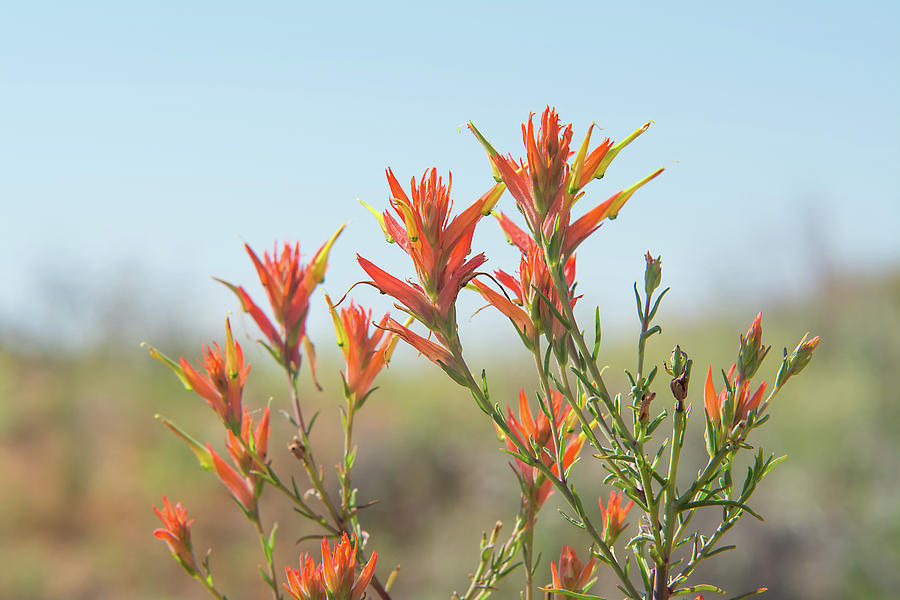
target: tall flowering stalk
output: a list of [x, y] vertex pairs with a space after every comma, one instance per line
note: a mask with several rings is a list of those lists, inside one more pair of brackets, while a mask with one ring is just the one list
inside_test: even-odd
[[[575, 217], [572, 210], [590, 182], [602, 178], [618, 153], [646, 130], [649, 122], [617, 144], [607, 138], [591, 150], [592, 124], [577, 152], [572, 151], [573, 128], [561, 123], [556, 112], [548, 107], [535, 128], [533, 114], [522, 127], [526, 160], [499, 153], [473, 124], [469, 126], [488, 153], [495, 179], [506, 184], [528, 228], [527, 234], [500, 212], [497, 216], [508, 239], [523, 252], [516, 278], [499, 269], [495, 274], [505, 290], [497, 290], [479, 278], [472, 286], [512, 322], [526, 349], [534, 355], [540, 388], [548, 393], [555, 387], [564, 395], [584, 434], [608, 472], [607, 482], [622, 490], [600, 504], [603, 526], [598, 528], [566, 478], [556, 476], [540, 461], [535, 461], [527, 443], [507, 449], [528, 466], [539, 469], [564, 497], [575, 514], [571, 521], [590, 534], [596, 548], [594, 556], [611, 567], [620, 582], [619, 589], [629, 597], [661, 600], [695, 591], [718, 589], [713, 586], [678, 587], [691, 576], [697, 564], [715, 553], [719, 540], [743, 514], [755, 514], [745, 503], [761, 479], [780, 460], [759, 453], [742, 490], [733, 488], [731, 473], [734, 458], [751, 432], [768, 418], [765, 412], [775, 392], [764, 400], [765, 383], [752, 390], [749, 383], [766, 356], [759, 315], [740, 341], [736, 371], [726, 376], [726, 390], [718, 394], [709, 378], [703, 395], [708, 415], [710, 462], [686, 490], [677, 487], [678, 466], [689, 414], [690, 358], [677, 346], [672, 365], [666, 365], [675, 407], [654, 416], [658, 366], [648, 367], [645, 359], [647, 343], [661, 329], [654, 321], [666, 290], [657, 293], [662, 278], [661, 259], [647, 253], [643, 295], [634, 288], [640, 326], [636, 367], [626, 371], [630, 392], [627, 399], [609, 394], [599, 362], [600, 322], [597, 312], [593, 343], [588, 342], [574, 315], [574, 252], [607, 219], [614, 219], [636, 190], [660, 174], [662, 168]], [[647, 525], [627, 544], [640, 574], [641, 591], [611, 547], [626, 530], [625, 515], [635, 505], [646, 515]], [[712, 506], [725, 509], [722, 524], [711, 537], [689, 529], [694, 512]], [[806, 364], [819, 339], [815, 338], [785, 357], [778, 381], [781, 385]], [[654, 457], [648, 447], [655, 431], [669, 417], [672, 426], [668, 471], [662, 468], [663, 445]], [[555, 379], [547, 369], [549, 361], [539, 349], [539, 336], [544, 332], [554, 350], [558, 369]], [[693, 552], [679, 573], [670, 572], [676, 549], [693, 545]], [[487, 387], [469, 382], [480, 407], [488, 398]], [[717, 478], [729, 482], [721, 489], [709, 487]], [[524, 596], [532, 597], [528, 572]], [[553, 435], [557, 454], [561, 439]], [[595, 432], [603, 432], [605, 444]]]
[[[602, 598], [588, 594], [601, 564], [610, 569], [623, 596], [631, 600], [659, 600], [725, 590], [711, 584], [689, 582], [700, 564], [728, 548], [721, 541], [743, 515], [761, 518], [748, 503], [761, 480], [781, 460], [757, 447], [746, 477], [734, 478], [735, 458], [758, 444], [754, 432], [769, 419], [775, 396], [808, 365], [821, 339], [805, 336], [790, 353], [786, 348], [772, 387], [758, 377], [771, 347], [764, 343], [761, 312], [738, 339], [736, 356], [715, 358], [700, 389], [690, 387], [693, 360], [677, 345], [666, 363], [654, 364], [646, 350], [661, 328], [656, 319], [663, 297], [661, 256], [645, 253], [643, 286], [633, 285], [638, 321], [635, 363], [625, 370], [625, 393], [611, 395], [604, 378], [599, 309], [587, 334], [576, 318], [576, 250], [607, 220], [614, 219], [637, 190], [660, 174], [662, 168], [597, 204], [584, 200], [588, 184], [603, 178], [619, 153], [650, 127], [648, 122], [618, 143], [606, 137], [592, 148], [593, 123], [576, 150], [573, 127], [547, 106], [536, 125], [533, 113], [522, 126], [524, 159], [498, 153], [473, 123], [468, 126], [487, 152], [496, 183], [486, 193], [452, 217], [451, 182], [430, 169], [405, 188], [388, 168], [389, 208], [381, 212], [372, 209], [387, 240], [396, 243], [412, 262], [416, 280], [403, 280], [357, 254], [368, 283], [394, 299], [395, 307], [410, 317], [402, 324], [387, 314], [374, 322], [372, 311], [351, 301], [341, 308], [326, 297], [344, 362], [341, 372], [343, 451], [335, 486], [316, 459], [311, 421], [304, 420], [299, 369], [304, 348], [311, 366], [316, 363], [306, 325], [313, 293], [324, 279], [329, 253], [343, 226], [303, 265], [296, 242], [259, 255], [245, 245], [269, 303], [269, 317], [241, 286], [225, 282], [262, 332], [261, 342], [286, 374], [296, 434], [288, 447], [308, 481], [309, 491], [301, 492], [294, 476], [277, 473], [268, 455], [285, 445], [271, 444], [270, 406], [254, 410], [244, 396], [249, 368], [227, 320], [224, 346], [203, 346], [201, 362], [173, 361], [151, 346], [150, 353], [170, 367], [185, 387], [205, 399], [224, 428], [226, 454], [163, 418], [162, 422], [187, 444], [203, 468], [216, 474], [256, 532], [264, 562], [260, 571], [273, 599], [316, 600], [360, 600], [370, 594], [388, 600], [396, 569], [383, 583], [375, 572], [377, 555], [366, 548], [373, 540], [361, 524], [360, 511], [368, 504], [350, 480], [358, 452], [352, 438], [354, 423], [399, 340], [403, 340], [467, 389], [501, 435], [522, 495], [508, 539], [502, 541], [500, 522], [482, 536], [477, 562], [466, 591], [452, 594], [455, 600], [486, 600], [501, 580], [523, 565], [522, 598], [536, 600], [535, 526], [540, 509], [553, 492], [563, 503], [562, 515], [590, 540], [586, 563], [569, 544], [551, 564], [551, 585], [540, 589], [555, 598]], [[456, 297], [469, 287], [510, 321], [535, 367], [534, 377], [522, 380], [517, 415], [492, 401], [486, 369], [477, 381], [465, 359], [457, 322]], [[275, 555], [277, 525], [261, 518], [261, 498], [268, 487], [285, 496], [321, 543], [321, 564], [304, 552], [297, 568], [288, 567], [279, 583]], [[217, 600], [225, 597], [213, 583], [209, 556], [197, 561], [186, 511], [163, 496], [163, 509], [153, 509], [164, 525], [153, 533], [166, 543], [175, 560]], [[472, 249], [474, 231], [483, 216], [492, 213], [520, 255], [517, 267], [480, 271], [487, 257]], [[703, 396], [708, 459], [693, 478], [679, 472], [683, 445], [702, 443], [687, 431], [692, 406]], [[596, 504], [583, 501], [573, 482], [583, 470], [592, 481], [602, 474], [605, 491]], [[507, 189], [526, 224], [522, 227], [496, 206]], [[722, 518], [711, 527], [693, 522], [700, 511]], [[733, 364], [722, 374], [721, 391], [715, 383], [720, 364]], [[409, 326], [417, 320], [428, 332], [419, 334]], [[392, 410], [387, 402], [376, 410]]]

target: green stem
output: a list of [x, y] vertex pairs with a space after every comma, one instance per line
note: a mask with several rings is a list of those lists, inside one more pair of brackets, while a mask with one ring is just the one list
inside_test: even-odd
[[212, 596], [218, 600], [226, 600], [224, 595], [217, 590], [213, 585], [198, 573], [192, 576], [204, 586], [204, 587]]
[[269, 583], [272, 590], [274, 600], [280, 600], [280, 595], [278, 590], [276, 573], [272, 556], [267, 550], [267, 541], [262, 526], [258, 506], [255, 511], [252, 519], [260, 540], [270, 579]]
[[726, 445], [711, 457], [703, 471], [686, 493], [681, 495], [677, 501], [678, 505], [692, 502], [694, 495], [704, 488], [708, 482], [714, 478], [718, 472], [718, 468], [723, 461], [733, 449], [730, 446]]
[[728, 516], [717, 530], [706, 542], [701, 548], [695, 557], [691, 560], [688, 563], [677, 577], [677, 581], [685, 581], [693, 572], [701, 561], [705, 559], [710, 551], [726, 532], [732, 528], [739, 518], [739, 514], [732, 516], [732, 511], [737, 511], [740, 509], [726, 509]]
[[[563, 393], [581, 425], [583, 430], [591, 443], [597, 450], [599, 454], [622, 482], [629, 487], [632, 487], [631, 482], [621, 470], [617, 462], [610, 457], [609, 454], [599, 441], [572, 391], [566, 372], [566, 366], [560, 362], [558, 363], [560, 378], [563, 385]], [[609, 430], [604, 420], [597, 419], [598, 423], [603, 427], [608, 439], [616, 446], [620, 453], [624, 454], [624, 451], [618, 443], [618, 441]]]
[[[638, 469], [650, 518], [651, 528], [656, 548], [661, 560], [656, 561], [657, 589], [661, 588], [660, 579], [667, 577], [667, 566], [663, 540], [659, 530], [663, 527], [659, 520], [659, 497], [654, 498], [650, 471], [651, 467], [647, 462], [644, 447], [646, 436], [645, 423], [640, 422], [640, 415], [635, 412], [636, 444], [635, 465]], [[648, 293], [641, 319], [641, 331], [638, 344], [638, 359], [636, 388], [640, 391], [645, 389], [643, 374], [646, 337], [649, 326], [650, 295]], [[644, 399], [636, 397], [632, 399], [638, 403], [642, 403]], [[655, 600], [667, 600], [664, 597]]]
[[663, 503], [665, 507], [664, 528], [663, 536], [665, 544], [663, 551], [663, 558], [668, 561], [671, 557], [672, 550], [674, 543], [677, 498], [677, 478], [683, 434], [686, 420], [684, 412], [676, 410], [673, 422], [673, 429], [672, 446], [670, 450], [670, 461], [666, 487], [663, 490]]
[[522, 546], [525, 572], [525, 600], [533, 600], [534, 594], [533, 571], [533, 558], [534, 528], [536, 517], [533, 498], [529, 498], [526, 502], [526, 520]]
[[612, 418], [616, 421], [618, 427], [631, 443], [635, 442], [619, 414], [613, 408], [611, 399], [604, 382], [600, 370], [588, 349], [582, 333], [578, 327], [569, 299], [570, 295], [568, 287], [559, 268], [549, 268], [551, 278], [558, 297], [566, 300], [561, 302], [562, 313], [568, 323], [567, 331], [574, 340], [584, 361], [587, 365], [601, 399], [607, 406]]
[[[551, 426], [551, 438], [553, 442], [555, 460], [559, 467], [561, 477], [564, 481], [565, 477], [563, 470], [563, 457], [565, 449], [561, 439], [562, 434], [559, 430], [559, 425], [556, 420], [556, 412], [553, 405], [552, 396], [552, 391], [540, 354], [540, 344], [538, 341], [533, 351], [534, 360], [541, 383], [543, 391], [545, 402], [550, 414], [549, 419]], [[543, 460], [543, 456], [539, 455], [537, 460]]]
[[[329, 514], [337, 531], [353, 534], [356, 532], [347, 531], [346, 523], [330, 496], [325, 489], [320, 469], [317, 467], [309, 444], [308, 431], [304, 423], [299, 397], [299, 382], [298, 373], [291, 367], [289, 362], [285, 361], [284, 366], [289, 380], [291, 391], [291, 400], [298, 427], [298, 432], [305, 451], [301, 460], [307, 473], [309, 479], [317, 493], [321, 502]], [[390, 596], [376, 575], [373, 575], [370, 584], [382, 600], [391, 600]], [[366, 564], [366, 558], [361, 546], [357, 547], [357, 556], [360, 566]]]
[[344, 447], [342, 473], [342, 489], [341, 493], [342, 505], [341, 507], [344, 520], [349, 521], [355, 527], [358, 521], [352, 511], [351, 502], [351, 477], [350, 473], [351, 469], [348, 464], [348, 460], [352, 451], [352, 435], [353, 421], [355, 414], [355, 405], [352, 397], [348, 395], [347, 399], [347, 409], [346, 426], [344, 440]]
[[486, 600], [493, 592], [498, 581], [511, 570], [511, 564], [517, 555], [522, 542], [523, 535], [527, 529], [526, 505], [523, 499], [518, 512], [515, 525], [508, 539], [495, 556], [494, 549], [501, 524], [497, 523], [491, 533], [490, 538], [483, 539], [479, 564], [464, 596], [460, 597], [454, 595], [453, 600]]

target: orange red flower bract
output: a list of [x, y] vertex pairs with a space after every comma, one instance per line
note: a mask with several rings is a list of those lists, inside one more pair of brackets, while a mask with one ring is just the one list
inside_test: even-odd
[[338, 339], [338, 344], [345, 358], [346, 371], [342, 373], [348, 391], [355, 402], [360, 402], [366, 397], [376, 376], [387, 363], [398, 338], [395, 333], [385, 331], [390, 318], [386, 313], [376, 325], [374, 333], [370, 333], [369, 327], [372, 320], [372, 312], [357, 305], [351, 300], [349, 306], [341, 309], [339, 314], [326, 294], [326, 299], [333, 319]]
[[[560, 473], [559, 466], [549, 455], [556, 456], [550, 419], [541, 411], [536, 414], [532, 413], [525, 390], [521, 389], [519, 397], [519, 419], [515, 417], [507, 406], [508, 416], [506, 420], [510, 430], [525, 447], [531, 449], [534, 442], [539, 448], [538, 459], [551, 468], [552, 473], [558, 477]], [[563, 399], [559, 392], [555, 392], [550, 407], [554, 415], [560, 439], [564, 446], [563, 457], [563, 473], [571, 466], [581, 449], [586, 437], [582, 433], [572, 437], [572, 432], [567, 431], [567, 421], [572, 410], [570, 406], [562, 409]], [[539, 509], [553, 491], [552, 482], [545, 478], [537, 468], [528, 465], [516, 458], [516, 470], [535, 505], [535, 509]], [[518, 452], [518, 446], [507, 437], [505, 441], [508, 449], [512, 452]], [[542, 450], [548, 450], [550, 455]]]
[[287, 568], [287, 580], [284, 584], [285, 589], [297, 600], [324, 600], [327, 596], [328, 600], [360, 600], [373, 575], [378, 554], [374, 554], [357, 578], [355, 571], [357, 547], [356, 541], [351, 547], [347, 534], [343, 532], [341, 541], [336, 544], [332, 554], [326, 537], [322, 539], [322, 564], [317, 568], [314, 561], [307, 553], [301, 554], [300, 560], [301, 570]]
[[235, 286], [227, 282], [219, 280], [236, 294], [244, 311], [249, 313], [268, 340], [267, 348], [282, 362], [286, 362], [289, 368], [296, 371], [300, 364], [300, 345], [305, 337], [305, 323], [309, 307], [309, 299], [318, 284], [324, 280], [330, 249], [345, 226], [341, 227], [316, 253], [307, 265], [300, 263], [299, 242], [292, 246], [284, 242], [280, 254], [276, 243], [271, 255], [264, 251], [262, 261], [247, 243], [245, 248], [257, 271], [261, 283], [265, 290], [273, 313], [277, 328], [253, 300], [242, 286]]
[[447, 342], [443, 335], [436, 332], [435, 336], [442, 344], [436, 343], [419, 335], [393, 319], [389, 319], [385, 327], [389, 331], [395, 334], [427, 358], [442, 368], [449, 376], [462, 385], [467, 385], [464, 374], [464, 369], [446, 348]]
[[[589, 583], [597, 566], [597, 560], [593, 556], [586, 564], [582, 564], [577, 555], [576, 551], [570, 546], [564, 545], [561, 552], [559, 563], [551, 561], [552, 588], [582, 593]], [[563, 595], [555, 595], [556, 598], [563, 598]]]
[[203, 362], [200, 362], [202, 373], [195, 370], [184, 357], [180, 358], [179, 365], [185, 378], [193, 389], [206, 400], [226, 426], [232, 430], [240, 429], [242, 410], [242, 391], [250, 366], [244, 364], [242, 350], [239, 343], [234, 342], [230, 326], [230, 322], [226, 319], [226, 340], [224, 356], [218, 344], [214, 343], [212, 347], [203, 346]]
[[206, 448], [212, 460], [213, 467], [221, 481], [229, 490], [235, 499], [249, 515], [256, 511], [257, 495], [254, 480], [247, 476], [243, 476], [231, 466], [222, 459], [213, 449], [211, 444], [207, 444]]
[[621, 503], [623, 498], [622, 492], [613, 491], [610, 494], [606, 507], [603, 506], [602, 498], [598, 498], [601, 511], [603, 526], [603, 534], [604, 540], [608, 545], [612, 545], [616, 539], [626, 527], [625, 520], [629, 511], [635, 502], [632, 499], [623, 507]]
[[193, 554], [190, 531], [190, 526], [194, 520], [187, 520], [187, 514], [179, 501], [173, 506], [163, 494], [163, 511], [153, 506], [154, 511], [165, 527], [154, 530], [153, 535], [158, 538], [164, 540], [175, 557], [190, 573], [196, 573], [197, 565]]

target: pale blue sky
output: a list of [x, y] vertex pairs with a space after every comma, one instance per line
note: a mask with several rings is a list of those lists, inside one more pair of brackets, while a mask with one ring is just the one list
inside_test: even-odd
[[[898, 3], [757, 2], [749, 5], [686, 3], [526, 3], [403, 3], [31, 2], [0, 5], [0, 201], [4, 225], [0, 245], [0, 318], [52, 324], [100, 311], [124, 284], [152, 309], [215, 324], [236, 303], [207, 278], [210, 273], [246, 283], [253, 277], [239, 242], [268, 247], [274, 239], [296, 239], [310, 253], [344, 220], [351, 224], [336, 250], [327, 288], [337, 295], [363, 274], [351, 259], [357, 250], [399, 274], [412, 274], [396, 247], [388, 247], [356, 197], [383, 208], [388, 194], [382, 170], [389, 164], [403, 181], [431, 166], [453, 171], [457, 207], [467, 203], [492, 183], [482, 150], [461, 125], [472, 118], [501, 151], [522, 154], [519, 125], [529, 112], [554, 104], [580, 137], [592, 120], [615, 140], [651, 118], [656, 124], [625, 153], [584, 202], [597, 202], [662, 165], [668, 171], [635, 196], [617, 221], [604, 226], [579, 253], [584, 291], [615, 319], [631, 310], [630, 282], [641, 273], [643, 250], [662, 252], [674, 308], [700, 311], [724, 302], [762, 308], [781, 292], [800, 294], [824, 267], [874, 272], [900, 262], [900, 52]], [[488, 252], [492, 268], [515, 266], [493, 223], [485, 223], [475, 241]], [[508, 195], [500, 207], [514, 213]]]

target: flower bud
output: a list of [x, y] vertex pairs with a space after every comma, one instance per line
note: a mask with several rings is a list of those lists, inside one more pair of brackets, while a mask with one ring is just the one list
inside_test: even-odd
[[645, 278], [645, 290], [648, 297], [650, 297], [655, 290], [660, 285], [661, 279], [661, 256], [654, 259], [648, 250], [645, 256], [646, 263]]
[[615, 491], [610, 494], [608, 502], [605, 508], [601, 498], [598, 498], [601, 512], [603, 527], [603, 539], [607, 545], [612, 546], [619, 536], [628, 525], [624, 522], [630, 509], [634, 503], [633, 499], [624, 506], [622, 506], [623, 494]]
[[156, 529], [153, 533], [154, 536], [166, 542], [173, 556], [189, 574], [193, 575], [198, 572], [197, 564], [193, 553], [190, 528], [194, 520], [188, 520], [186, 512], [179, 501], [172, 505], [164, 494], [162, 511], [154, 506], [153, 509], [165, 527]]
[[680, 348], [680, 345], [676, 345], [671, 354], [669, 362], [663, 366], [667, 373], [673, 377], [677, 378], [686, 373], [689, 380], [692, 361], [688, 357], [687, 353]]
[[[575, 550], [570, 546], [564, 544], [558, 563], [551, 561], [552, 586], [557, 589], [575, 592], [582, 592], [590, 583], [597, 566], [597, 560], [592, 556], [585, 565], [580, 561]], [[556, 594], [553, 598], [562, 598], [562, 594]]]
[[785, 348], [783, 363], [776, 379], [776, 388], [780, 388], [790, 377], [799, 373], [809, 364], [813, 354], [819, 343], [821, 337], [817, 336], [811, 339], [807, 339], [808, 335], [807, 333], [793, 352], [789, 356]]
[[751, 324], [745, 336], [741, 336], [739, 354], [737, 363], [739, 372], [743, 380], [747, 380], [751, 379], [758, 369], [769, 350], [771, 346], [763, 346], [762, 341], [761, 318], [761, 311]]

